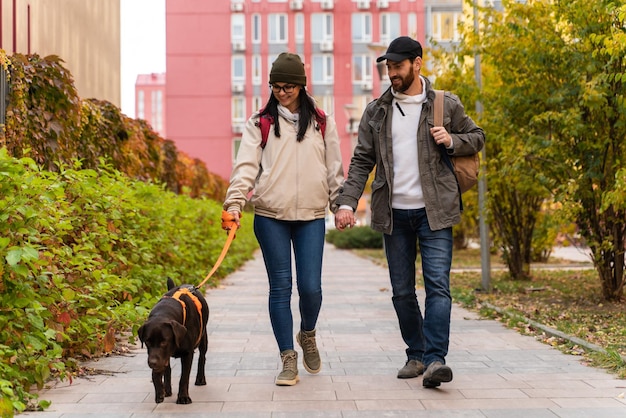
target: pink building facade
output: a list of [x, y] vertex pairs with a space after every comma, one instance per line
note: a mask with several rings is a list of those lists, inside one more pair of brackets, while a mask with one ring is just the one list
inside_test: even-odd
[[166, 74], [162, 73], [154, 73], [150, 74], [142, 74], [138, 75], [135, 86], [135, 118], [146, 120], [159, 135], [164, 138], [167, 138], [166, 121], [166, 102], [165, 98], [166, 90]]
[[268, 78], [271, 65], [279, 53], [286, 51], [298, 53], [305, 63], [308, 83], [307, 89], [316, 99], [320, 107], [335, 118], [341, 138], [341, 145], [346, 171], [352, 154], [358, 121], [366, 104], [387, 88], [389, 83], [384, 72], [379, 75], [375, 60], [395, 36], [410, 35], [425, 45], [426, 35], [440, 29], [443, 13], [461, 14], [461, 1], [392, 0], [166, 0], [166, 62], [167, 80], [165, 91], [167, 138], [174, 141], [178, 149], [205, 162], [210, 171], [228, 179], [234, 162], [244, 123], [250, 115], [264, 105], [269, 96]]

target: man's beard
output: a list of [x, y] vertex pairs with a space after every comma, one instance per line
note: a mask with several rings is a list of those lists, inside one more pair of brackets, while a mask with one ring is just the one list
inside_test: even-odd
[[393, 87], [396, 92], [403, 93], [408, 90], [414, 81], [415, 77], [413, 69], [413, 65], [412, 63], [411, 68], [411, 69], [407, 75], [403, 78], [398, 76], [393, 78], [398, 79], [402, 82], [398, 88]]

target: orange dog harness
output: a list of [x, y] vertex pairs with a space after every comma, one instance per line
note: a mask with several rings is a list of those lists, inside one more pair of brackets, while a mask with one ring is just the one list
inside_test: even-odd
[[186, 323], [186, 304], [181, 298], [182, 294], [188, 296], [193, 302], [196, 307], [197, 311], [199, 315], [200, 327], [200, 331], [195, 345], [199, 344], [203, 331], [203, 327], [204, 327], [202, 315], [202, 305], [198, 297], [195, 296], [187, 287], [183, 287], [178, 290], [171, 296], [163, 296], [167, 298], [172, 298], [176, 300], [181, 304], [183, 312], [183, 327]]

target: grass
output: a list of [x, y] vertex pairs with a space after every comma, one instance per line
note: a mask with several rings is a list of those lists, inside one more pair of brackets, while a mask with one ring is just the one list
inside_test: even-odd
[[[589, 365], [606, 369], [622, 378], [626, 378], [626, 320], [626, 304], [603, 301], [600, 281], [594, 268], [580, 269], [581, 264], [559, 259], [550, 259], [548, 265], [535, 264], [531, 267], [532, 279], [527, 281], [515, 281], [510, 279], [500, 258], [496, 254], [491, 257], [490, 291], [481, 291], [480, 250], [469, 250], [455, 251], [451, 276], [451, 291], [454, 301], [467, 309], [478, 313], [485, 318], [496, 319], [523, 334], [530, 335], [567, 353], [582, 356]], [[590, 344], [577, 344], [569, 339], [551, 335], [533, 324], [540, 324], [599, 347], [605, 352], [589, 349]], [[386, 266], [383, 250], [362, 250], [351, 250], [356, 254]]]

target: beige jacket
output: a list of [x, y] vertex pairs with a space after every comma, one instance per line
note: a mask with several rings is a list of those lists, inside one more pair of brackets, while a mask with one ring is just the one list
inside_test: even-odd
[[302, 142], [296, 142], [297, 131], [295, 126], [279, 116], [281, 138], [275, 137], [273, 125], [270, 130], [265, 148], [261, 148], [261, 130], [256, 124], [259, 114], [255, 114], [247, 122], [231, 177], [224, 205], [225, 210], [236, 210], [241, 212], [252, 190], [250, 201], [254, 206], [256, 214], [281, 220], [298, 220], [305, 221], [324, 218], [328, 205], [334, 213], [337, 209], [335, 202], [343, 181], [343, 168], [338, 135], [335, 120], [327, 115], [326, 129], [324, 138], [315, 123], [311, 124]]

